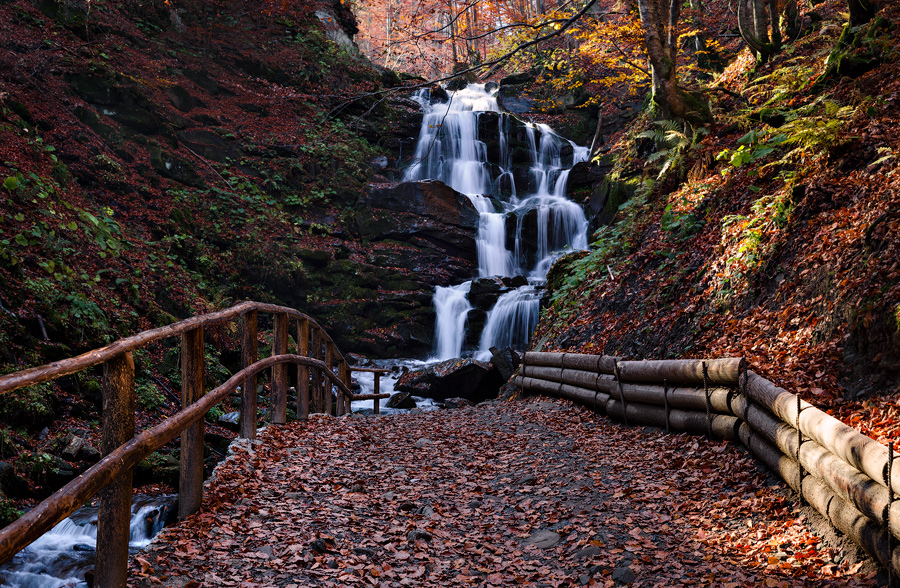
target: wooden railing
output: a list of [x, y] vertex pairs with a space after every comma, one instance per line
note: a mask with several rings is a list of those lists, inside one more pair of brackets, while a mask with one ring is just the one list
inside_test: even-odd
[[832, 524], [886, 568], [890, 576], [900, 574], [900, 493], [900, 467], [896, 466], [893, 445], [884, 446], [749, 370], [743, 359], [623, 361], [616, 357], [563, 353], [526, 353], [515, 382], [526, 391], [553, 395], [575, 400], [626, 424], [649, 425], [708, 436], [742, 443]]
[[[241, 387], [240, 437], [255, 439], [257, 427], [257, 376], [265, 370], [272, 369], [268, 421], [273, 424], [284, 424], [287, 419], [289, 365], [297, 366], [296, 418], [305, 420], [312, 410], [342, 415], [350, 411], [350, 401], [373, 399], [378, 412], [378, 400], [390, 396], [383, 394], [354, 395], [350, 388], [350, 367], [327, 333], [311, 317], [289, 308], [248, 301], [216, 313], [191, 318], [162, 328], [146, 331], [76, 357], [0, 377], [0, 394], [103, 365], [102, 460], [0, 532], [0, 563], [5, 562], [99, 492], [98, 530], [94, 584], [99, 588], [117, 588], [126, 586], [130, 513], [132, 494], [132, 467], [156, 450], [181, 434], [181, 456], [179, 486], [179, 519], [198, 511], [202, 502], [204, 433], [203, 418], [210, 409]], [[181, 338], [182, 411], [135, 437], [134, 370], [132, 352], [153, 342], [177, 336]], [[242, 370], [208, 393], [204, 393], [204, 329], [237, 319], [242, 321]], [[273, 336], [272, 357], [258, 359], [258, 313], [273, 314]], [[296, 354], [289, 353], [289, 328], [296, 327]]]

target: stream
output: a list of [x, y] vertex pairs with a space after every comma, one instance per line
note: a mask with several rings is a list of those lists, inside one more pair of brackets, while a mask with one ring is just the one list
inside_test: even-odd
[[[11, 561], [0, 567], [0, 588], [87, 588], [85, 574], [94, 567], [97, 530], [97, 508], [89, 506], [79, 509], [14, 557]], [[174, 513], [177, 496], [136, 496], [133, 501], [130, 531], [129, 550], [133, 553], [145, 547], [160, 530]]]

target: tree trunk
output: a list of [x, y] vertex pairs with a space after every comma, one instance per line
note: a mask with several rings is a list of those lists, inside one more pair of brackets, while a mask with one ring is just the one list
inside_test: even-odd
[[697, 99], [692, 99], [678, 84], [675, 60], [677, 48], [677, 33], [675, 29], [680, 13], [678, 0], [670, 2], [666, 0], [637, 0], [638, 7], [644, 35], [645, 46], [650, 60], [652, 80], [652, 96], [662, 118], [677, 117], [695, 123], [707, 122], [710, 117], [708, 108]]
[[848, 7], [850, 16], [849, 27], [856, 27], [868, 23], [875, 15], [880, 7], [875, 0], [848, 0]]

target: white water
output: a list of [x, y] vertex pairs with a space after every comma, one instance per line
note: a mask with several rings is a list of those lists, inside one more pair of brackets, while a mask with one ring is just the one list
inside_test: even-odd
[[[381, 376], [379, 382], [379, 392], [388, 394], [392, 396], [396, 394], [395, 386], [403, 370], [417, 370], [428, 366], [434, 363], [433, 361], [411, 360], [407, 359], [393, 360], [379, 360], [373, 361], [370, 367], [382, 367], [392, 369], [391, 373]], [[374, 374], [369, 372], [357, 372], [352, 372], [353, 380], [359, 384], [361, 394], [374, 394]], [[434, 399], [412, 396], [418, 408], [426, 411], [439, 409]], [[351, 406], [352, 412], [356, 412], [374, 409], [374, 401], [370, 400], [352, 401]], [[380, 414], [406, 413], [407, 409], [397, 409], [385, 408], [389, 399], [380, 401]]]
[[[531, 159], [530, 174], [531, 186], [521, 199], [513, 181], [509, 115], [501, 113], [499, 117], [500, 164], [490, 165], [486, 144], [478, 138], [478, 121], [481, 113], [488, 111], [499, 112], [495, 95], [478, 84], [471, 84], [463, 90], [452, 93], [448, 104], [430, 104], [425, 90], [415, 97], [423, 107], [424, 115], [413, 163], [406, 172], [404, 181], [437, 179], [466, 195], [480, 214], [477, 237], [478, 277], [525, 275], [530, 285], [504, 294], [489, 313], [480, 341], [478, 358], [488, 358], [491, 346], [524, 348], [537, 321], [540, 296], [535, 286], [542, 283], [554, 260], [566, 251], [587, 249], [587, 222], [582, 208], [564, 197], [570, 166], [586, 160], [590, 151], [556, 135], [548, 125], [528, 124], [526, 130]], [[471, 307], [466, 299], [469, 289], [469, 282], [459, 286], [437, 287], [434, 298], [436, 314], [435, 358], [442, 359], [460, 357], [465, 338], [466, 316]], [[506, 220], [512, 214], [517, 219], [513, 251], [507, 248]], [[528, 257], [522, 235], [527, 232], [535, 232], [536, 252]], [[510, 193], [497, 210], [493, 198], [500, 198], [505, 186]], [[572, 150], [570, 165], [563, 163], [563, 149], [570, 146]]]
[[468, 281], [456, 286], [444, 287], [437, 287], [433, 300], [436, 309], [437, 319], [435, 332], [436, 352], [436, 357], [441, 360], [459, 357], [464, 341], [467, 316], [472, 307], [467, 298], [472, 283]]
[[[85, 573], [93, 568], [97, 533], [97, 508], [85, 507], [78, 510], [39, 538], [0, 569], [0, 588], [86, 588]], [[138, 497], [133, 501], [129, 545], [129, 549], [136, 551], [146, 546], [163, 527], [168, 510], [175, 504], [175, 496], [161, 497]]]

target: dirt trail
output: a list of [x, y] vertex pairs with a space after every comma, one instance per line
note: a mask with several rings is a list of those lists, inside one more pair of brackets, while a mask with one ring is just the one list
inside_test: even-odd
[[266, 430], [252, 447], [245, 445], [217, 470], [200, 514], [162, 532], [151, 547], [132, 562], [130, 586], [280, 587], [329, 586], [617, 586], [869, 586], [875, 580], [811, 532], [782, 491], [766, 484], [766, 476], [742, 449], [698, 438], [618, 425], [581, 407], [562, 402], [534, 399], [411, 416], [323, 418]]

